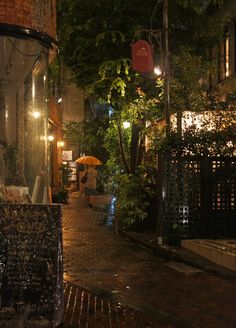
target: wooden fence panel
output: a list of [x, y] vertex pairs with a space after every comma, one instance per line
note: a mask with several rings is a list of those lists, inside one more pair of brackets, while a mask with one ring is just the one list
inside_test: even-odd
[[159, 204], [159, 219], [164, 234], [174, 234], [182, 236], [197, 238], [206, 237], [236, 237], [236, 159], [219, 157], [214, 158], [202, 157], [203, 158], [189, 157], [175, 158], [159, 157], [159, 176], [161, 177], [159, 183], [160, 189], [158, 202]]

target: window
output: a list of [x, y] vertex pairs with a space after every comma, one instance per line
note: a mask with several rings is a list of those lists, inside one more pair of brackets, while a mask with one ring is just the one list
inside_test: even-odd
[[12, 185], [27, 187], [28, 193], [31, 198], [32, 202], [42, 203], [46, 197], [48, 182], [48, 153], [47, 130], [48, 115], [47, 92], [47, 67], [48, 58], [47, 49], [42, 45], [30, 39], [29, 40], [5, 36], [0, 36], [0, 141], [0, 184], [7, 187]]
[[219, 82], [220, 82], [226, 79], [230, 74], [230, 64], [229, 66], [230, 58], [230, 49], [229, 34], [228, 32], [225, 36], [224, 41], [220, 44], [219, 48], [218, 67], [218, 78]]

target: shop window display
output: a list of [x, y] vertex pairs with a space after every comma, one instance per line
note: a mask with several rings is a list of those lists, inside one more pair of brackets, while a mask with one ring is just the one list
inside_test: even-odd
[[1, 36], [0, 39], [0, 202], [48, 203], [48, 143], [47, 136], [48, 116], [47, 87], [47, 63], [48, 57], [47, 48], [39, 43], [29, 39], [23, 39], [6, 36]]

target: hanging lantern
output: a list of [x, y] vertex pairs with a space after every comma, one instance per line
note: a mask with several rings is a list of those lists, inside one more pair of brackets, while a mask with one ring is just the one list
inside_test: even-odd
[[132, 66], [134, 70], [143, 73], [152, 72], [154, 67], [153, 62], [153, 48], [147, 41], [143, 40], [140, 40], [132, 44]]

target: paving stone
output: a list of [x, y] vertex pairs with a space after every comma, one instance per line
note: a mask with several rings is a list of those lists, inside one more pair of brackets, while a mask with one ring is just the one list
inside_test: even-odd
[[[72, 295], [75, 303], [75, 292], [79, 298], [74, 305], [67, 306], [64, 328], [92, 327], [136, 327], [140, 328], [149, 327], [165, 327], [236, 328], [236, 280], [227, 278], [204, 270], [194, 273], [180, 265], [175, 264], [175, 270], [171, 267], [166, 265], [169, 261], [156, 256], [151, 252], [128, 240], [123, 238], [115, 232], [112, 226], [106, 226], [106, 212], [102, 209], [109, 203], [110, 197], [98, 198], [99, 206], [90, 209], [83, 198], [77, 192], [70, 195], [69, 204], [63, 206], [64, 271], [65, 282], [73, 291]], [[99, 319], [96, 324], [94, 320], [95, 298], [101, 303], [108, 302], [111, 310], [105, 313], [106, 324], [101, 322], [101, 310], [98, 315]], [[87, 303], [89, 297], [86, 293], [90, 294], [90, 305], [84, 304], [83, 313], [79, 324], [79, 309], [77, 305], [81, 303], [82, 291]], [[124, 312], [129, 314], [130, 321], [122, 320]], [[122, 318], [118, 323], [116, 319], [116, 310]], [[176, 270], [177, 266], [182, 269], [185, 273]], [[64, 299], [68, 300], [68, 291]], [[74, 316], [71, 324], [72, 310]], [[122, 308], [118, 311], [117, 304]]]

